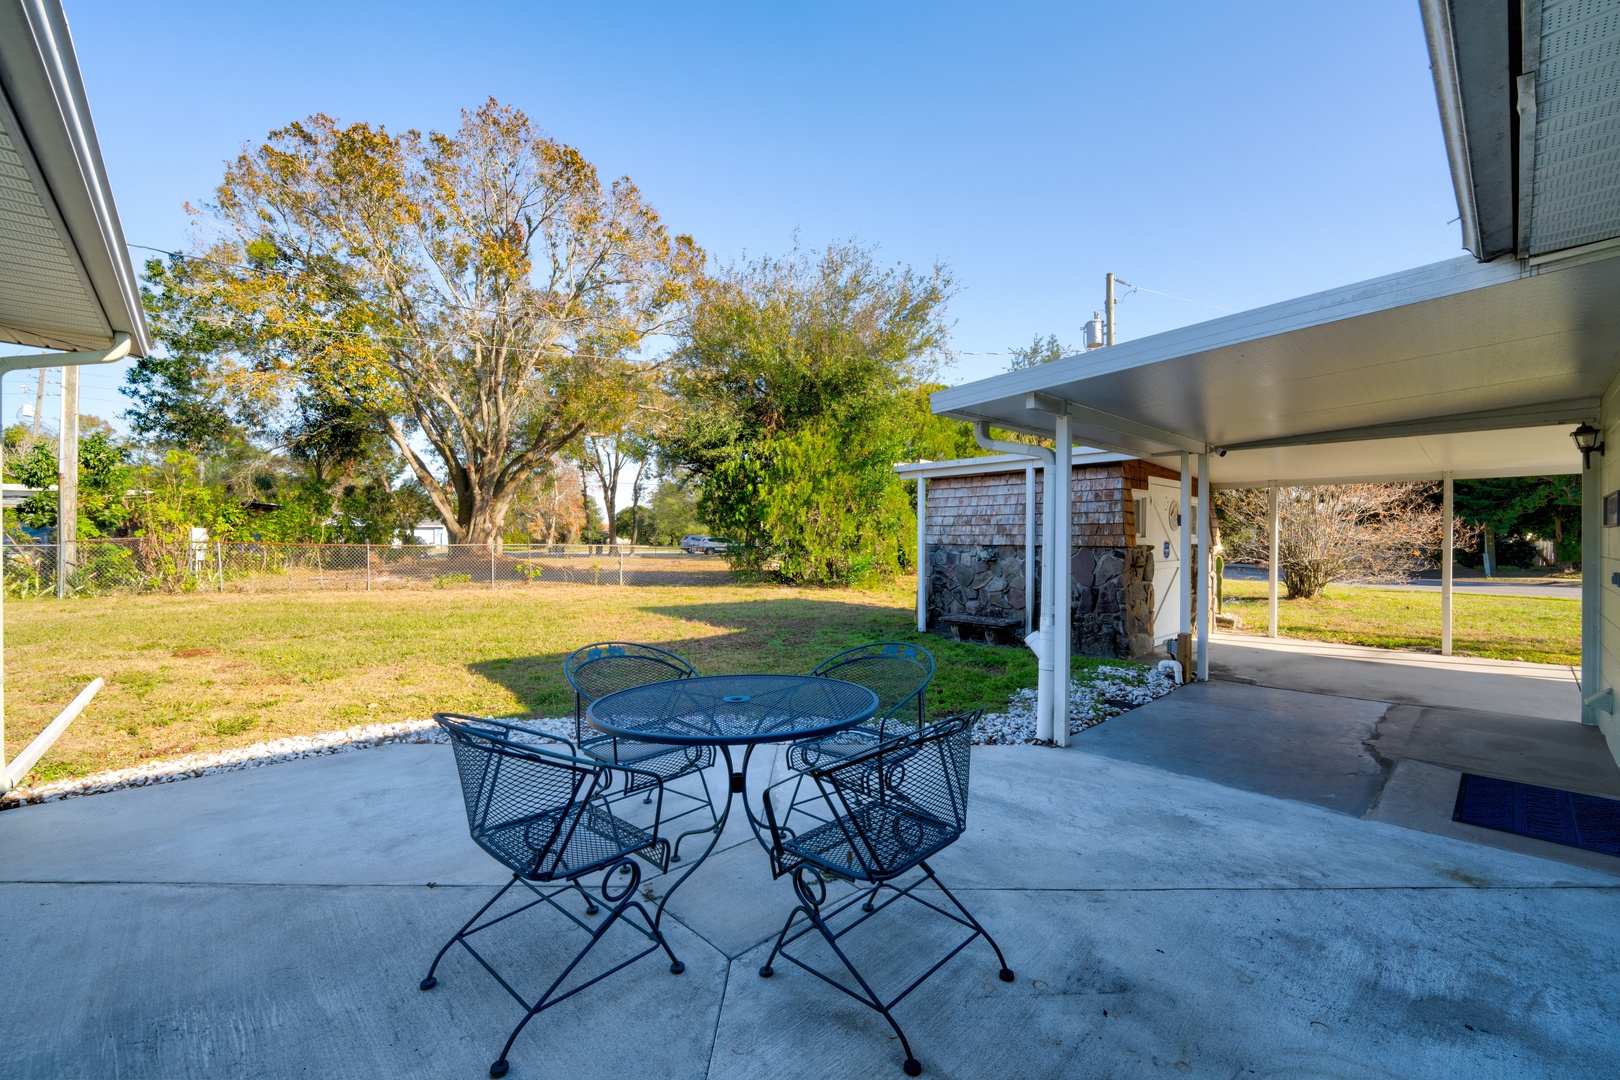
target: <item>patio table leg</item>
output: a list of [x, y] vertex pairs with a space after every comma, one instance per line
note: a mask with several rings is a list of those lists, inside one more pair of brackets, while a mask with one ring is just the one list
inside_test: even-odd
[[[653, 924], [655, 931], [660, 929], [664, 911], [671, 896], [703, 863], [715, 849], [726, 825], [735, 795], [744, 791], [744, 775], [734, 770], [730, 748], [720, 743], [719, 748], [724, 760], [729, 779], [724, 807], [712, 831], [714, 836], [703, 851], [665, 891], [659, 901]], [[746, 770], [747, 754], [743, 763]]]

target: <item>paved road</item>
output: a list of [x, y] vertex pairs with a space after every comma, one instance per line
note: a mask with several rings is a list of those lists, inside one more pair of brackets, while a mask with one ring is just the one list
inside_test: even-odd
[[[1490, 579], [1469, 577], [1454, 579], [1455, 592], [1484, 595], [1580, 599], [1580, 582], [1571, 580], [1534, 578]], [[1227, 580], [1266, 581], [1266, 572], [1261, 568], [1239, 565], [1227, 565], [1223, 575]], [[1419, 578], [1407, 583], [1392, 583], [1369, 586], [1386, 589], [1439, 591], [1440, 584], [1439, 578]]]

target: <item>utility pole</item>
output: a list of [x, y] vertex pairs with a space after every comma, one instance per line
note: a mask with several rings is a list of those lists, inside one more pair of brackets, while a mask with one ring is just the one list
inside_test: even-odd
[[1115, 309], [1116, 305], [1115, 292], [1115, 275], [1111, 272], [1106, 275], [1106, 304], [1105, 345], [1110, 347], [1115, 344]]
[[58, 460], [57, 568], [56, 581], [58, 599], [68, 596], [69, 583], [76, 565], [76, 524], [78, 495], [79, 409], [80, 369], [76, 364], [62, 368], [61, 421], [59, 431]]
[[36, 440], [40, 433], [41, 416], [44, 404], [46, 380], [49, 369], [42, 368], [36, 370], [37, 381], [35, 402], [32, 420], [32, 435]]

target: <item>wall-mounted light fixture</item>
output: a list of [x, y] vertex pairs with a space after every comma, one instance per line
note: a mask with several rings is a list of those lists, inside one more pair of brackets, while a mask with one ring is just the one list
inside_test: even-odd
[[1583, 470], [1590, 468], [1590, 455], [1595, 452], [1601, 456], [1604, 452], [1605, 445], [1601, 438], [1602, 434], [1600, 430], [1586, 423], [1582, 422], [1570, 435], [1583, 456]]

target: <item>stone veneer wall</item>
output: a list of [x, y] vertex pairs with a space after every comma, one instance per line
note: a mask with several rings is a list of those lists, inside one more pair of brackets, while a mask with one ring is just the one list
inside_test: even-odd
[[[1128, 657], [1152, 652], [1153, 554], [1149, 547], [1136, 544], [1132, 488], [1146, 488], [1146, 477], [1167, 472], [1149, 462], [1133, 461], [1074, 469], [1074, 531], [1081, 543], [1071, 555], [1072, 647], [1076, 655]], [[928, 522], [929, 624], [935, 627], [943, 614], [968, 614], [1008, 618], [1024, 618], [1026, 606], [1033, 606], [1031, 623], [1038, 623], [1039, 596], [1024, 596], [1024, 473], [1019, 471], [937, 479], [928, 483]], [[1038, 475], [1036, 485], [1038, 531], [1042, 481]], [[1039, 548], [1035, 575], [1039, 579]]]
[[968, 614], [1007, 618], [1023, 618], [1026, 605], [1024, 590], [1024, 549], [1022, 545], [957, 545], [929, 544], [930, 583], [929, 600], [929, 620], [931, 626], [944, 614]]
[[1109, 657], [1133, 657], [1147, 654], [1156, 647], [1152, 639], [1153, 585], [1153, 551], [1148, 545], [1114, 548], [1079, 548], [1071, 556], [1072, 649], [1078, 655]]

